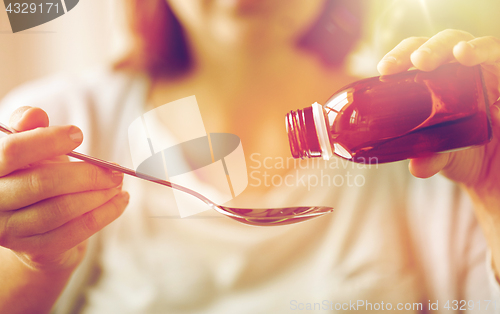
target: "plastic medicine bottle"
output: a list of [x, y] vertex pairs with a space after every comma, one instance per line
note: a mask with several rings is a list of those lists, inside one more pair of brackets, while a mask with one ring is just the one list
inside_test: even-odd
[[322, 106], [317, 103], [301, 110], [292, 111], [286, 115], [286, 124], [292, 156], [296, 158], [313, 157], [331, 158], [335, 154], [346, 159], [360, 163], [384, 163], [424, 156], [430, 153], [448, 151], [487, 143], [491, 138], [491, 129], [489, 113], [489, 104], [480, 66], [468, 67], [453, 62], [430, 72], [414, 70], [387, 76], [374, 77], [361, 80], [346, 86], [336, 93]]

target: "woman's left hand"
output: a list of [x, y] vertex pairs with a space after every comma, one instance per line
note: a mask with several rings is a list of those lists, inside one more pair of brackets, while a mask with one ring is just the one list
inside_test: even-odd
[[481, 65], [482, 66], [490, 104], [490, 110], [493, 133], [493, 138], [491, 142], [485, 145], [455, 152], [435, 154], [427, 157], [411, 159], [409, 167], [411, 172], [414, 176], [422, 178], [430, 177], [439, 172], [460, 184], [470, 195], [476, 210], [476, 214], [485, 234], [491, 250], [497, 274], [500, 274], [500, 97], [500, 39], [491, 36], [475, 38], [469, 33], [458, 30], [445, 30], [430, 38], [416, 37], [405, 39], [392, 50], [379, 62], [378, 67], [379, 72], [384, 75], [405, 71], [412, 67], [425, 71], [431, 71], [443, 64], [451, 62], [458, 62], [467, 66]]

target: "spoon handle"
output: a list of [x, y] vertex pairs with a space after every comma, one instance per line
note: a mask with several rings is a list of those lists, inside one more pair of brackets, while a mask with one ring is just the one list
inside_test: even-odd
[[[133, 170], [114, 163], [97, 158], [73, 151], [65, 155], [93, 164], [98, 166], [123, 173], [132, 176], [145, 180], [166, 186], [189, 194], [199, 199], [208, 205], [213, 208], [218, 206], [207, 198], [199, 193], [180, 185], [174, 184], [168, 181], [159, 179], [148, 175], [137, 172]], [[12, 129], [1, 123], [0, 124], [0, 131], [7, 134], [11, 134], [18, 133]]]

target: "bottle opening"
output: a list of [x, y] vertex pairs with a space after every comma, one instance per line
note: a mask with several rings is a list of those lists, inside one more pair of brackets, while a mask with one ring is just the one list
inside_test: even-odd
[[315, 157], [321, 157], [322, 153], [319, 142], [314, 121], [313, 113], [311, 106], [302, 110], [292, 111], [287, 114], [285, 119], [291, 153], [294, 158]]

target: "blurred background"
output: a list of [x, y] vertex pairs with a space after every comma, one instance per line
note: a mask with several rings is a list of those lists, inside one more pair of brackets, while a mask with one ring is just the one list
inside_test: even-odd
[[[0, 99], [4, 97], [11, 89], [27, 81], [59, 72], [72, 72], [77, 73], [96, 66], [110, 63], [125, 52], [129, 43], [122, 4], [123, 0], [82, 0], [72, 11], [55, 20], [26, 31], [14, 34], [11, 31], [5, 7], [0, 3]], [[358, 0], [367, 7], [367, 12], [364, 34], [356, 53], [351, 56], [349, 66], [352, 72], [360, 76], [377, 75], [375, 65], [382, 56], [404, 38], [411, 36], [429, 36], [447, 28], [456, 28], [465, 30], [476, 36], [492, 35], [500, 37], [500, 0], [482, 0], [478, 1], [462, 0]]]
[[124, 13], [122, 11], [121, 0], [81, 0], [75, 8], [61, 17], [40, 26], [21, 32], [13, 34], [11, 30], [7, 14], [3, 3], [0, 4], [0, 99], [4, 97], [12, 88], [27, 81], [59, 72], [72, 72], [77, 73], [94, 66], [108, 63], [121, 53], [126, 46]]

